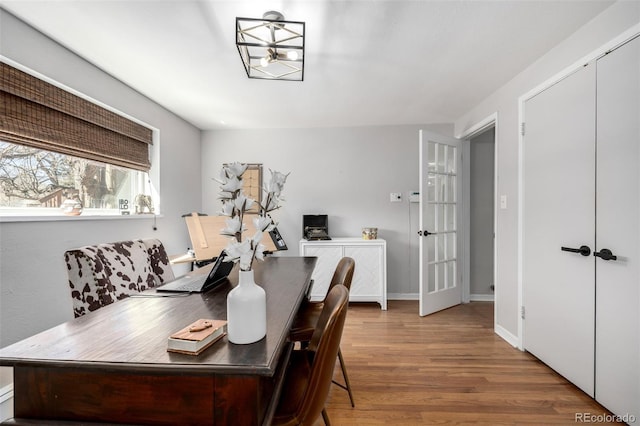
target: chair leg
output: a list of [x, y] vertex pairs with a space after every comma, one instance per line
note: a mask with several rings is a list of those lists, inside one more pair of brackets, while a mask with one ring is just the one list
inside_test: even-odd
[[355, 407], [354, 399], [353, 396], [344, 361], [340, 347], [338, 353], [338, 357], [343, 376], [346, 385], [344, 385], [333, 380], [333, 383], [337, 385], [347, 391], [349, 395], [350, 400], [352, 407]]
[[323, 408], [322, 412], [322, 416], [325, 424], [326, 426], [330, 426], [330, 421], [327, 413], [325, 408]]

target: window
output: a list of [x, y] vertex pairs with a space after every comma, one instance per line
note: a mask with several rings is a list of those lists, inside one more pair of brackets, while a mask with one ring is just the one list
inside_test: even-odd
[[143, 213], [157, 213], [153, 203], [158, 201], [149, 179], [151, 148], [155, 131], [136, 120], [125, 116], [74, 91], [20, 66], [0, 62], [0, 216], [80, 215], [121, 215]]
[[6, 142], [0, 141], [0, 216], [21, 216], [78, 215], [121, 215], [141, 213], [154, 213], [153, 199], [148, 195], [153, 193], [148, 173], [108, 164]]

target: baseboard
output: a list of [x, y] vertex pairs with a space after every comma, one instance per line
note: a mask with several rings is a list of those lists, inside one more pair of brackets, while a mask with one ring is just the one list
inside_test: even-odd
[[[389, 300], [419, 300], [419, 294], [415, 293], [388, 293], [387, 298]], [[483, 295], [471, 294], [470, 297], [470, 301], [481, 301], [494, 302], [494, 295]]]
[[388, 293], [387, 296], [387, 300], [419, 300], [419, 294], [415, 293]]
[[470, 301], [478, 301], [493, 302], [494, 300], [494, 295], [492, 294], [471, 294], [470, 297]]
[[14, 405], [13, 402], [13, 394], [14, 396], [13, 388], [13, 383], [0, 388], [0, 423], [8, 419], [13, 418], [14, 413], [13, 410]]
[[[388, 300], [419, 300], [419, 294], [415, 293], [390, 293], [386, 296]], [[470, 301], [481, 301], [494, 302], [494, 295], [476, 295], [472, 294], [470, 297]]]
[[494, 332], [500, 337], [515, 348], [519, 348], [520, 346], [519, 338], [508, 331], [502, 327], [496, 324], [494, 328]]

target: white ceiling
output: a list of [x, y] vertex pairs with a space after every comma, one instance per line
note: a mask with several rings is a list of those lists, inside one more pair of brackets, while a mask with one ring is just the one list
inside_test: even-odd
[[[330, 1], [314, 0], [226, 0], [0, 0], [1, 6], [76, 53], [201, 129], [229, 128], [326, 127], [431, 123], [451, 123], [610, 5], [614, 1], [576, 0], [553, 1], [489, 0], [389, 0]], [[289, 20], [306, 21], [305, 78], [303, 82], [248, 80], [235, 45], [235, 17], [261, 17], [266, 10], [279, 10]]]

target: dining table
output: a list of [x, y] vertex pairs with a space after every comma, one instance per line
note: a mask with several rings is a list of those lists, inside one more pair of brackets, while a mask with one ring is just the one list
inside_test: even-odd
[[[14, 417], [2, 424], [23, 425], [57, 424], [242, 425], [269, 425], [276, 408], [292, 344], [289, 340], [289, 331], [300, 304], [308, 296], [317, 259], [313, 257], [271, 256], [254, 263], [254, 279], [266, 291], [267, 325], [266, 337], [252, 344], [233, 344], [225, 336], [198, 355], [168, 352], [167, 345], [169, 335], [200, 319], [227, 319], [226, 296], [238, 283], [238, 264], [220, 285], [204, 293], [162, 293], [152, 289], [124, 299], [0, 349], [0, 365], [13, 367]], [[208, 273], [206, 266], [194, 271], [203, 274]]]

